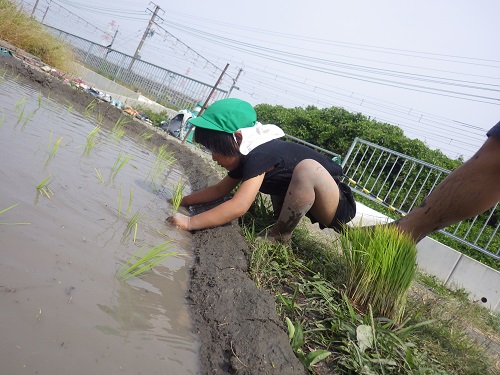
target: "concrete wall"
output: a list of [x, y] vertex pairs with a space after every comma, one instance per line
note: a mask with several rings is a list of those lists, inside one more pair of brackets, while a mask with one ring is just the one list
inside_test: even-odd
[[[426, 237], [417, 246], [417, 261], [419, 269], [426, 273], [434, 276], [441, 280], [444, 284], [450, 288], [461, 288], [468, 292], [471, 299], [483, 305], [493, 311], [500, 312], [500, 272], [493, 269], [433, 239]], [[357, 216], [352, 220], [353, 225], [374, 225], [378, 223], [386, 223], [392, 220], [380, 213], [357, 202]]]

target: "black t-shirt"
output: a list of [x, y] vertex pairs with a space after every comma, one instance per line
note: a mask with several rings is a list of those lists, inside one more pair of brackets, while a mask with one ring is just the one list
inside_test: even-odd
[[337, 181], [342, 174], [342, 167], [327, 157], [306, 146], [291, 142], [275, 139], [261, 145], [257, 147], [247, 155], [242, 157], [242, 161], [237, 169], [228, 173], [230, 177], [236, 179], [247, 180], [263, 173], [272, 168], [274, 168], [266, 173], [262, 184], [259, 190], [264, 193], [268, 194], [284, 196], [290, 183], [293, 172], [298, 163], [306, 159], [312, 159], [320, 163]]

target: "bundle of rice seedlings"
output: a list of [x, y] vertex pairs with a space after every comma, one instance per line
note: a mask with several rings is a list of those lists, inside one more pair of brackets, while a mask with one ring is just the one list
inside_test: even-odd
[[368, 311], [370, 305], [375, 315], [387, 317], [394, 321], [399, 322], [404, 312], [407, 292], [416, 273], [416, 257], [417, 251], [416, 246], [409, 236], [399, 231], [396, 226], [379, 225], [369, 230], [360, 227], [348, 228], [341, 237], [342, 251], [348, 267], [348, 279], [346, 287], [347, 295], [354, 305], [364, 311]]

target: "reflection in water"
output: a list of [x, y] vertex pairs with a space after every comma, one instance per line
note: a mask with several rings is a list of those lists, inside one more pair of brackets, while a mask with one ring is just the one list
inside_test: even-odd
[[148, 331], [160, 339], [169, 341], [167, 333], [175, 333], [190, 327], [186, 306], [181, 304], [169, 304], [169, 299], [176, 296], [172, 296], [172, 291], [177, 291], [176, 295], [182, 295], [186, 287], [186, 270], [183, 266], [179, 271], [172, 272], [168, 278], [154, 275], [147, 277], [148, 283], [140, 282], [134, 286], [125, 281], [116, 279], [115, 286], [117, 290], [109, 305], [98, 304], [99, 308], [113, 319], [116, 325], [99, 326], [95, 327], [105, 333], [126, 337], [132, 332]]

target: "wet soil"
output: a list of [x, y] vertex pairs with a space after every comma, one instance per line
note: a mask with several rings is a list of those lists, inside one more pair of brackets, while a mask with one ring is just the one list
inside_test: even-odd
[[[242, 237], [237, 223], [233, 222], [225, 226], [196, 232], [192, 234], [193, 242], [194, 263], [191, 268], [191, 277], [187, 295], [194, 330], [200, 341], [200, 368], [202, 374], [306, 374], [304, 368], [295, 356], [289, 345], [284, 323], [277, 316], [273, 297], [265, 291], [258, 289], [248, 276], [248, 259], [250, 250]], [[63, 80], [59, 73], [41, 71], [39, 62], [24, 54], [22, 59], [0, 56], [0, 68], [9, 70], [26, 78], [39, 85], [42, 92], [53, 97], [72, 102], [76, 110], [83, 111], [95, 96], [73, 88]], [[137, 120], [126, 125], [127, 131], [140, 135], [146, 127], [155, 130], [155, 135], [148, 141], [155, 145], [167, 144], [175, 151], [177, 160], [190, 178], [190, 184], [195, 191], [219, 180], [218, 175], [205, 157], [191, 147], [184, 145], [161, 130]], [[96, 109], [112, 122], [116, 122], [123, 114], [121, 110], [104, 102], [99, 102]]]

